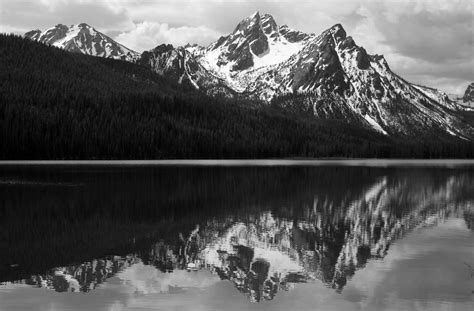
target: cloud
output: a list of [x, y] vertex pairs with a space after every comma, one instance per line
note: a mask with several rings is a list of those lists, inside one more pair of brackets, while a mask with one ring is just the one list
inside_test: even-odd
[[233, 0], [229, 1], [219, 0], [162, 0], [155, 2], [145, 1], [137, 1], [137, 5], [129, 6], [129, 11], [137, 20], [164, 23], [174, 26], [186, 25], [191, 26], [203, 25], [222, 33], [227, 33], [233, 30], [239, 21], [257, 11], [272, 14], [279, 24], [285, 24], [307, 32], [319, 32], [339, 22], [341, 17], [358, 7], [360, 1], [338, 0], [306, 1], [284, 0]]
[[68, 1], [62, 0], [44, 0], [38, 1], [26, 0], [8, 1], [2, 0], [0, 11], [0, 31], [6, 31], [6, 29], [12, 29], [16, 32], [21, 33], [34, 29], [45, 29], [60, 23], [68, 25], [85, 22], [103, 31], [111, 30], [119, 28], [128, 28], [134, 26], [125, 8], [119, 8], [111, 6], [109, 2], [105, 1], [79, 0]]
[[456, 63], [445, 63], [433, 64], [432, 62], [408, 57], [397, 57], [397, 55], [393, 55], [390, 60], [393, 65], [391, 65], [392, 69], [407, 80], [416, 83], [436, 88], [446, 92], [459, 95], [463, 94], [473, 77], [474, 59], [460, 61]]
[[392, 47], [394, 51], [402, 55], [432, 62], [465, 60], [472, 58], [473, 40], [472, 6], [471, 1], [458, 1], [458, 5], [449, 7], [445, 6], [437, 9], [426, 5], [426, 1], [398, 3], [395, 7], [392, 1], [388, 1], [380, 5], [380, 1], [366, 6], [368, 15], [379, 32], [383, 34], [384, 39], [381, 43]]
[[377, 0], [370, 2], [366, 1], [357, 9], [359, 14], [365, 16], [355, 26], [353, 30], [359, 44], [365, 46], [370, 53], [384, 54], [392, 69], [403, 77], [412, 82], [434, 87], [450, 93], [463, 93], [469, 81], [474, 78], [473, 38], [472, 5], [471, 1], [460, 0], [451, 2], [434, 0], [402, 1], [385, 1]]
[[456, 92], [474, 79], [473, 66], [473, 26], [472, 17], [473, 5], [472, 0], [322, 0], [314, 1], [296, 0], [72, 0], [0, 0], [0, 31], [24, 32], [36, 28], [44, 29], [59, 23], [68, 24], [86, 22], [109, 35], [123, 44], [139, 51], [150, 49], [161, 43], [171, 43], [175, 45], [194, 43], [205, 45], [232, 31], [240, 20], [256, 11], [272, 14], [278, 24], [286, 24], [291, 27], [309, 33], [319, 33], [337, 23], [341, 23], [356, 42], [372, 54], [383, 54], [393, 70], [410, 81], [430, 86], [441, 87], [443, 91]]
[[206, 46], [218, 38], [220, 34], [214, 30], [204, 26], [190, 27], [191, 26], [171, 27], [166, 23], [141, 22], [143, 23], [137, 23], [133, 29], [122, 33], [115, 37], [116, 40], [128, 47], [140, 52], [151, 49], [163, 43], [179, 46], [185, 45], [188, 43], [195, 43]]

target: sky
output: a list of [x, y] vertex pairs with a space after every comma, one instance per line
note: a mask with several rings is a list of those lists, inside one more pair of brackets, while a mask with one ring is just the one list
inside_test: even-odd
[[318, 34], [337, 23], [342, 24], [348, 35], [352, 36], [358, 45], [362, 46], [371, 54], [381, 54], [385, 56], [392, 70], [410, 82], [437, 88], [448, 93], [462, 94], [469, 83], [474, 81], [474, 17], [472, 0], [274, 0], [0, 0], [0, 32], [21, 34], [32, 29], [46, 29], [60, 23], [68, 25], [85, 22], [124, 45], [139, 52], [151, 49], [162, 43], [177, 45], [196, 43], [204, 46], [231, 32], [241, 20], [257, 11], [271, 14], [279, 25], [286, 24], [292, 28], [306, 32]]

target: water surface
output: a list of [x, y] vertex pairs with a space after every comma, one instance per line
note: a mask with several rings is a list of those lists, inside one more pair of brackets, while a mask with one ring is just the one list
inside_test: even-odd
[[0, 164], [0, 310], [339, 310], [472, 310], [474, 303], [474, 163], [470, 161], [341, 161], [258, 161], [112, 162], [106, 165], [102, 162], [12, 162]]

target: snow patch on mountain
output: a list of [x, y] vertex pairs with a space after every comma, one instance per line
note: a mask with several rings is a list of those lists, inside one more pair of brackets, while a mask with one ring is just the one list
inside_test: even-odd
[[127, 48], [85, 23], [69, 26], [59, 24], [44, 31], [36, 30], [25, 33], [26, 38], [63, 49], [67, 51], [81, 53], [94, 56], [125, 60], [135, 62], [140, 56], [140, 54]]
[[255, 78], [266, 72], [273, 67], [283, 62], [300, 51], [304, 46], [306, 41], [310, 36], [300, 33], [292, 41], [288, 33], [293, 32], [287, 26], [283, 29], [288, 38], [280, 33], [281, 27], [279, 28], [271, 16], [267, 14], [261, 16], [258, 11], [239, 23], [233, 33], [226, 37], [223, 37], [208, 47], [197, 59], [203, 66], [207, 70], [225, 81], [228, 86], [238, 92], [244, 92]]
[[[189, 44], [183, 47], [174, 47], [170, 45], [162, 45], [141, 55], [119, 44], [86, 24], [67, 26], [57, 25], [44, 31], [36, 30], [27, 33], [25, 37], [73, 52], [125, 60], [148, 66], [157, 73], [177, 82], [202, 91], [210, 95], [256, 99], [268, 102], [279, 100], [283, 106], [303, 105], [306, 111], [312, 111], [316, 118], [335, 119], [368, 127], [386, 135], [419, 137], [420, 135], [455, 136], [464, 139], [474, 139], [474, 129], [461, 118], [458, 112], [468, 109], [439, 90], [413, 84], [403, 79], [392, 71], [384, 57], [379, 55], [369, 55], [363, 47], [357, 45], [352, 37], [347, 35], [342, 25], [336, 24], [318, 35], [304, 33], [290, 28], [286, 25], [279, 26], [270, 14], [255, 13], [241, 21], [229, 35], [222, 37], [207, 47]], [[471, 99], [473, 87], [464, 96]]]
[[280, 63], [286, 60], [293, 55], [300, 51], [304, 46], [304, 42], [298, 42], [292, 43], [283, 38], [282, 39], [270, 41], [269, 50], [264, 54], [260, 56], [253, 54], [254, 65], [252, 69], [257, 69], [263, 67], [272, 66]]

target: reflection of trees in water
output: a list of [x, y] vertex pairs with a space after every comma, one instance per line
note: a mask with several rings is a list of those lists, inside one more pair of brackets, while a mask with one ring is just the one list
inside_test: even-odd
[[[260, 249], [275, 250], [286, 256], [289, 260], [298, 264], [300, 268], [280, 266], [273, 270], [272, 253], [268, 253], [268, 257], [255, 259], [267, 263], [269, 268], [260, 271], [261, 275], [257, 278], [260, 282], [259, 292], [255, 294], [244, 285], [247, 279], [253, 279], [249, 268], [243, 265], [235, 267], [231, 255], [226, 259], [220, 254], [222, 274], [233, 282], [240, 291], [252, 294], [252, 300], [259, 300], [265, 291], [260, 290], [267, 284], [278, 284], [272, 288], [278, 288], [279, 280], [290, 283], [292, 279], [299, 282], [317, 279], [340, 292], [357, 270], [363, 268], [370, 259], [383, 258], [387, 253], [391, 243], [419, 225], [434, 225], [454, 213], [460, 216], [465, 205], [457, 203], [461, 183], [449, 178], [445, 183], [433, 184], [418, 184], [407, 178], [393, 183], [386, 178], [382, 178], [361, 194], [340, 203], [315, 197], [313, 201], [304, 208], [291, 206], [281, 209], [246, 217], [244, 222], [236, 224], [242, 217], [224, 221], [227, 231], [214, 222], [210, 222], [206, 228], [212, 232], [207, 235], [212, 237], [214, 232], [224, 232], [219, 238], [210, 240], [209, 244], [222, 253], [227, 253], [231, 247], [249, 247], [254, 250]], [[283, 215], [294, 214], [292, 221]], [[242, 258], [238, 250], [237, 257]], [[267, 273], [272, 270], [277, 272]]]
[[463, 213], [463, 217], [465, 221], [468, 228], [472, 230], [474, 230], [474, 201], [472, 202], [467, 203]]
[[201, 267], [201, 261], [199, 257], [199, 253], [201, 248], [201, 244], [199, 232], [199, 225], [191, 232], [186, 239], [181, 232], [179, 233], [175, 243], [167, 244], [162, 240], [152, 246], [149, 252], [142, 255], [142, 259], [145, 264], [153, 265], [159, 270], [163, 272], [171, 272], [175, 269], [179, 269], [196, 270]]
[[232, 282], [239, 291], [247, 295], [250, 301], [254, 302], [258, 302], [262, 300], [272, 300], [278, 291], [283, 290], [289, 290], [292, 283], [304, 281], [304, 277], [296, 273], [287, 273], [283, 274], [276, 271], [270, 271], [271, 263], [263, 258], [255, 258], [253, 249], [242, 245], [235, 245], [231, 254], [224, 251], [220, 252], [220, 258], [222, 265], [217, 267], [212, 265], [208, 266], [215, 271], [222, 280], [228, 280]]
[[25, 281], [26, 284], [52, 289], [58, 292], [88, 292], [96, 288], [108, 279], [127, 267], [136, 263], [140, 260], [135, 256], [129, 256], [124, 257], [116, 256], [105, 259], [97, 259], [77, 265], [55, 268], [45, 274], [39, 275], [34, 275]]
[[337, 192], [324, 191], [294, 202], [287, 200], [284, 204], [265, 206], [253, 205], [251, 213], [247, 210], [209, 219], [189, 233], [173, 233], [174, 238], [163, 239], [132, 256], [111, 258], [89, 262], [80, 265], [54, 269], [45, 274], [32, 276], [28, 283], [55, 289], [59, 291], [89, 291], [120, 271], [137, 262], [155, 266], [159, 270], [166, 273], [178, 269], [192, 271], [207, 269], [215, 273], [222, 279], [228, 280], [252, 301], [272, 300], [279, 291], [291, 289], [294, 283], [318, 280], [340, 292], [357, 270], [363, 268], [368, 260], [382, 258], [386, 255], [391, 243], [417, 226], [435, 224], [453, 213], [463, 214], [468, 226], [472, 227], [472, 209], [465, 208], [473, 205], [463, 203], [462, 195], [472, 184], [459, 177], [423, 182], [409, 176], [393, 178], [382, 176], [361, 190]]

